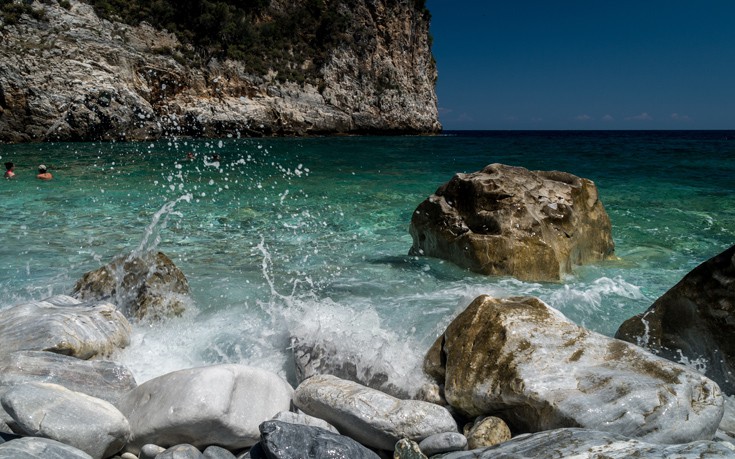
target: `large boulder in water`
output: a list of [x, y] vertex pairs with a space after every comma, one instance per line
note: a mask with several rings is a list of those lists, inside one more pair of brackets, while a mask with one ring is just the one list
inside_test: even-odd
[[106, 356], [129, 344], [131, 331], [131, 327], [128, 321], [117, 309], [115, 305], [104, 301], [84, 303], [67, 296], [59, 295], [40, 301], [25, 303], [0, 311], [0, 355], [5, 355], [15, 351], [24, 350], [48, 351], [84, 359]]
[[642, 346], [667, 359], [696, 365], [707, 376], [716, 382], [726, 394], [735, 395], [735, 245], [698, 266], [656, 301], [647, 311], [625, 321], [617, 331], [616, 337]]
[[580, 427], [611, 432], [656, 443], [679, 443], [712, 439], [723, 415], [723, 397], [717, 384], [700, 374], [652, 354], [634, 345], [587, 330], [574, 324], [556, 310], [533, 297], [498, 299], [481, 295], [471, 303], [447, 328], [430, 349], [425, 361], [426, 372], [444, 385], [446, 401], [468, 416], [494, 415], [504, 420], [517, 432], [535, 432], [565, 427]]
[[110, 263], [96, 270], [85, 273], [75, 286], [71, 296], [84, 300], [108, 300], [118, 305], [128, 317], [158, 319], [163, 317], [179, 315], [185, 310], [185, 304], [190, 291], [187, 279], [181, 270], [162, 252], [141, 254], [133, 254], [115, 259]]
[[476, 272], [491, 275], [510, 275], [522, 280], [539, 281], [557, 281], [575, 265], [598, 261], [611, 256], [614, 250], [610, 221], [592, 181], [559, 171], [536, 171], [492, 163], [478, 172], [456, 175], [418, 206], [412, 217], [409, 231], [413, 239], [411, 254], [430, 256], [445, 259]]

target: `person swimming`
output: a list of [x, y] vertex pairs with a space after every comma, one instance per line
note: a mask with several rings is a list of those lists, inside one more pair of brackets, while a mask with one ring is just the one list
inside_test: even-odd
[[38, 168], [38, 173], [37, 178], [43, 180], [50, 180], [53, 178], [52, 174], [47, 171], [47, 167], [45, 165], [41, 164]]
[[5, 170], [4, 176], [5, 178], [10, 179], [15, 177], [14, 168], [14, 163], [12, 162], [5, 162], [6, 172]]

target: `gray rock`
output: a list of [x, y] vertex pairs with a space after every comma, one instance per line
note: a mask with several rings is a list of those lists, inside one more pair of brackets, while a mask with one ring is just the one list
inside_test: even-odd
[[402, 439], [395, 444], [394, 451], [393, 459], [427, 459], [427, 457], [421, 450], [419, 446], [416, 442], [406, 439]]
[[324, 420], [302, 413], [296, 413], [288, 411], [282, 411], [275, 415], [272, 420], [287, 422], [294, 424], [297, 424], [321, 428], [337, 434], [339, 434], [338, 430], [333, 426]]
[[616, 333], [617, 338], [642, 346], [659, 356], [695, 367], [717, 383], [725, 394], [735, 395], [735, 298], [735, 245], [703, 263], [689, 273], [678, 283], [657, 300], [647, 311], [624, 322]]
[[235, 455], [228, 450], [218, 446], [213, 445], [206, 448], [203, 452], [203, 457], [206, 459], [235, 459]]
[[25, 437], [0, 444], [0, 459], [93, 459], [90, 455], [78, 449], [47, 438]]
[[59, 385], [43, 383], [28, 383], [10, 388], [1, 398], [2, 406], [13, 419], [14, 423], [13, 427], [17, 433], [53, 439], [86, 452], [95, 459], [103, 459], [121, 450], [130, 438], [130, 430], [127, 420], [114, 406], [107, 402], [81, 393], [71, 391]]
[[17, 305], [0, 311], [0, 354], [7, 354], [20, 350], [43, 350], [85, 359], [110, 355], [114, 351], [128, 345], [131, 331], [130, 324], [113, 304], [105, 302], [82, 303], [70, 297], [59, 295], [44, 300]]
[[401, 400], [365, 386], [329, 375], [319, 375], [308, 379], [300, 384], [294, 393], [294, 404], [305, 413], [325, 420], [333, 425], [342, 433], [351, 437], [367, 446], [379, 449], [392, 450], [396, 443], [403, 438], [418, 441], [437, 433], [457, 431], [456, 423], [446, 408], [426, 402], [414, 400]]
[[187, 444], [180, 444], [169, 448], [164, 451], [156, 456], [156, 459], [203, 459], [204, 457], [202, 453], [195, 447], [191, 445]]
[[140, 254], [133, 254], [115, 259], [110, 263], [96, 270], [85, 273], [81, 279], [77, 281], [71, 295], [83, 301], [98, 300], [110, 301], [118, 306], [128, 317], [158, 319], [182, 314], [189, 299], [190, 290], [187, 279], [181, 270], [162, 252]]
[[247, 451], [240, 454], [236, 456], [236, 459], [271, 459], [266, 456], [266, 454], [260, 442], [254, 445]]
[[522, 280], [537, 281], [557, 281], [575, 265], [599, 261], [611, 256], [614, 250], [610, 220], [599, 198], [596, 187], [592, 181], [559, 171], [530, 171], [524, 168], [492, 163], [480, 171], [469, 174], [457, 174], [417, 207], [412, 217], [409, 230], [414, 242], [409, 253], [445, 259], [476, 272], [491, 275], [510, 275]]
[[419, 443], [419, 447], [424, 454], [429, 457], [444, 453], [466, 450], [468, 444], [467, 439], [464, 435], [456, 432], [448, 432], [433, 435], [423, 440]]
[[635, 457], [697, 459], [708, 457], [719, 458], [735, 458], [735, 446], [724, 443], [711, 441], [698, 441], [690, 443], [670, 445], [652, 444], [610, 433], [576, 428], [566, 428], [532, 434], [522, 435], [502, 444], [487, 448], [461, 452], [456, 452], [438, 456], [433, 459], [536, 459], [576, 457], [583, 458], [625, 459]]
[[166, 447], [187, 443], [197, 447], [205, 447], [213, 444], [234, 450], [250, 446], [258, 442], [260, 435], [258, 427], [261, 422], [271, 419], [276, 413], [290, 409], [293, 390], [288, 383], [276, 375], [267, 371], [241, 365], [215, 365], [176, 371], [145, 382], [121, 398], [118, 405], [130, 422], [133, 438], [126, 449], [134, 452], [147, 443], [151, 443]]
[[166, 448], [153, 444], [145, 444], [140, 449], [139, 459], [155, 459], [157, 455], [165, 451]]
[[83, 360], [56, 353], [40, 351], [18, 351], [0, 357], [0, 393], [11, 386], [29, 382], [41, 382], [57, 384], [73, 391], [80, 392], [107, 401], [114, 404], [121, 395], [137, 386], [133, 374], [125, 367], [115, 362], [103, 360]]
[[350, 438], [336, 434], [317, 427], [306, 426], [278, 421], [267, 421], [260, 425], [261, 437], [261, 445], [268, 459], [320, 459], [324, 458], [343, 459], [379, 459], [378, 455]]
[[450, 405], [470, 416], [493, 414], [504, 419], [515, 432], [534, 432], [572, 426], [606, 431], [657, 443], [684, 443], [713, 437], [723, 415], [723, 397], [716, 383], [698, 373], [651, 354], [636, 346], [589, 331], [571, 322], [558, 311], [533, 297], [498, 299], [480, 295], [447, 328], [427, 353], [424, 369], [440, 384], [444, 384], [446, 399]]

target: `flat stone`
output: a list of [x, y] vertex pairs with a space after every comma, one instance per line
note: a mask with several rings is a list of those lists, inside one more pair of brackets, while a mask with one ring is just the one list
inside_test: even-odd
[[735, 302], [735, 245], [698, 266], [657, 300], [643, 313], [629, 319], [622, 324], [615, 337], [641, 346], [662, 357], [696, 368], [719, 385], [723, 392], [729, 395], [735, 395]]
[[485, 459], [508, 458], [538, 459], [557, 458], [604, 458], [608, 459], [653, 458], [701, 459], [706, 457], [721, 458], [735, 458], [735, 446], [726, 443], [711, 441], [698, 441], [690, 443], [670, 445], [654, 444], [610, 433], [576, 428], [565, 428], [518, 436], [507, 442], [488, 448], [445, 454], [431, 459]]
[[19, 439], [14, 440], [0, 444], [0, 459], [93, 459], [90, 455], [78, 449], [50, 439], [33, 437], [24, 437]]
[[289, 384], [278, 376], [267, 371], [242, 365], [214, 365], [177, 371], [145, 382], [121, 398], [118, 405], [130, 422], [133, 438], [126, 448], [132, 452], [137, 452], [141, 446], [150, 443], [166, 447], [187, 443], [199, 448], [216, 445], [235, 450], [251, 446], [260, 440], [259, 424], [290, 408], [293, 390]]
[[320, 459], [324, 458], [337, 459], [379, 459], [379, 456], [369, 449], [350, 438], [317, 427], [307, 426], [278, 421], [266, 421], [260, 427], [262, 437], [260, 444], [268, 459]]
[[419, 443], [419, 447], [424, 454], [429, 457], [440, 454], [457, 451], [465, 450], [468, 444], [467, 439], [464, 435], [456, 432], [448, 432], [433, 435], [426, 438]]
[[417, 207], [412, 217], [409, 230], [414, 241], [409, 254], [442, 258], [478, 273], [493, 275], [510, 275], [522, 280], [535, 281], [558, 281], [576, 265], [599, 261], [612, 256], [614, 249], [610, 220], [598, 195], [597, 189], [592, 181], [559, 171], [536, 171], [499, 164], [490, 164], [480, 171], [468, 174], [457, 174]]
[[606, 431], [657, 443], [686, 443], [696, 440], [713, 438], [723, 414], [723, 396], [714, 382], [696, 372], [651, 354], [636, 346], [579, 327], [557, 311], [536, 298], [520, 297], [500, 299], [480, 295], [455, 319], [428, 352], [425, 361], [425, 371], [445, 387], [445, 397], [449, 404], [467, 416], [494, 415], [504, 419], [515, 432], [535, 432], [573, 426]]
[[104, 360], [84, 360], [56, 353], [41, 351], [17, 351], [0, 357], [0, 394], [10, 386], [31, 382], [43, 382], [61, 385], [73, 391], [83, 393], [109, 402], [114, 404], [120, 396], [138, 386], [131, 371], [122, 365], [115, 362]]
[[437, 433], [458, 431], [456, 423], [447, 409], [441, 406], [417, 400], [402, 400], [351, 381], [344, 380], [330, 375], [318, 375], [310, 378], [300, 384], [294, 394], [294, 404], [306, 413], [325, 420], [335, 426], [342, 433], [349, 436], [367, 446], [379, 449], [392, 450], [397, 442], [403, 438], [418, 441]]
[[22, 350], [31, 350], [48, 351], [84, 359], [95, 357], [104, 357], [129, 344], [131, 328], [129, 323], [113, 304], [105, 302], [82, 303], [68, 296], [59, 295], [47, 299], [18, 305], [0, 311], [0, 354], [6, 355], [12, 352]]
[[6, 391], [0, 400], [3, 408], [13, 419], [13, 427], [16, 433], [53, 439], [84, 451], [95, 459], [104, 459], [121, 450], [130, 438], [130, 428], [124, 416], [110, 403], [78, 392], [74, 392], [56, 384], [40, 383], [27, 383], [22, 385], [15, 386]]

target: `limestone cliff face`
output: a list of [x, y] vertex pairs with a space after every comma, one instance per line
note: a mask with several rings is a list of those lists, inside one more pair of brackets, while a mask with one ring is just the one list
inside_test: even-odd
[[51, 2], [34, 2], [32, 7], [45, 10], [45, 20], [23, 16], [19, 23], [0, 29], [0, 142], [153, 139], [171, 135], [216, 137], [229, 136], [333, 134], [338, 133], [431, 133], [440, 130], [434, 86], [437, 75], [430, 48], [429, 17], [413, 0], [358, 0], [340, 3], [340, 8], [349, 8], [351, 17], [355, 18], [353, 39], [333, 49], [319, 70], [319, 83], [279, 82], [274, 71], [259, 75], [238, 61], [211, 59], [201, 66], [184, 65], [161, 50], [185, 48], [173, 34], [158, 30], [144, 23], [136, 27], [100, 19], [89, 4], [71, 0], [69, 10]]

